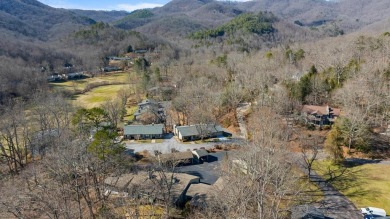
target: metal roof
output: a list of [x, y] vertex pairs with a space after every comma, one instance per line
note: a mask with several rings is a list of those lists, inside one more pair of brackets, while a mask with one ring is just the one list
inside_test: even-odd
[[150, 135], [154, 134], [155, 135], [159, 134], [163, 134], [163, 130], [164, 126], [163, 124], [153, 124], [151, 125], [129, 125], [124, 127], [124, 135], [138, 135], [142, 134], [146, 135]]
[[210, 124], [206, 125], [207, 124], [203, 124], [201, 125], [197, 125], [183, 126], [179, 126], [177, 127], [177, 131], [184, 137], [195, 136], [200, 135], [200, 130], [204, 129], [203, 130], [208, 133], [206, 134], [211, 134], [219, 132], [223, 132], [224, 130], [221, 126], [217, 125]]
[[193, 153], [194, 154], [199, 158], [204, 157], [209, 155], [207, 154], [209, 154], [207, 150], [203, 149], [198, 149], [200, 150], [194, 150]]

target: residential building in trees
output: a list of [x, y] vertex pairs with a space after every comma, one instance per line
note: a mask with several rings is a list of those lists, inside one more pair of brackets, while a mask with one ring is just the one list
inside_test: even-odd
[[340, 115], [341, 110], [337, 108], [332, 108], [327, 105], [325, 106], [308, 105], [304, 105], [301, 111], [301, 113], [308, 124], [309, 123], [320, 126], [325, 125], [332, 125], [334, 122]]

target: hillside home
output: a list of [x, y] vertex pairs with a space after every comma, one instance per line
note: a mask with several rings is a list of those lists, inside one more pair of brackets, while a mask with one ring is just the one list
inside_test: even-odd
[[53, 74], [47, 77], [47, 79], [48, 82], [56, 82], [63, 81], [63, 77], [61, 75], [55, 74]]
[[103, 72], [108, 72], [119, 71], [123, 69], [117, 66], [107, 66], [101, 69]]
[[321, 126], [324, 125], [332, 125], [334, 122], [340, 115], [341, 110], [336, 108], [332, 108], [328, 106], [304, 105], [301, 111], [301, 113], [304, 117], [307, 123], [311, 123], [312, 124]]
[[66, 79], [67, 80], [74, 80], [81, 79], [85, 77], [84, 72], [76, 72], [72, 73], [64, 74], [64, 76]]
[[164, 130], [164, 125], [162, 124], [153, 124], [149, 125], [128, 125], [124, 127], [124, 139], [138, 139], [136, 140], [143, 139], [159, 139], [163, 138]]

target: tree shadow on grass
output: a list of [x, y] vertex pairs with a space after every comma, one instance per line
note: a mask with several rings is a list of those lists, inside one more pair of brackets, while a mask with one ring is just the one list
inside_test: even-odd
[[[352, 163], [345, 164], [337, 165], [333, 165], [326, 167], [325, 172], [323, 172], [323, 177], [326, 183], [333, 187], [336, 190], [340, 192], [349, 198], [366, 196], [370, 194], [365, 185], [367, 184], [367, 177], [362, 169], [358, 168], [352, 168], [358, 166]], [[333, 189], [329, 186], [330, 190]]]

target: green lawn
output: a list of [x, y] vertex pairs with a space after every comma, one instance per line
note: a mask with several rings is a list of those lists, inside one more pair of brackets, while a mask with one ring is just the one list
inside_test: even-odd
[[95, 88], [88, 92], [84, 94], [79, 95], [75, 95], [73, 98], [74, 103], [78, 106], [86, 108], [98, 107], [99, 106], [106, 101], [109, 100], [115, 99], [119, 90], [123, 89], [126, 85], [106, 85], [108, 86], [103, 86]]
[[137, 111], [138, 107], [139, 106], [132, 106], [130, 107], [126, 107], [126, 114], [124, 118], [124, 120], [125, 122], [130, 120], [131, 122], [134, 118], [134, 115], [133, 114]]
[[343, 173], [343, 169], [335, 165], [332, 165], [330, 161], [318, 161], [315, 167], [316, 171], [327, 179], [335, 178], [332, 183], [332, 185], [349, 198], [358, 208], [370, 206], [386, 209], [386, 212], [390, 212], [390, 165], [376, 164], [365, 164], [346, 168]]

